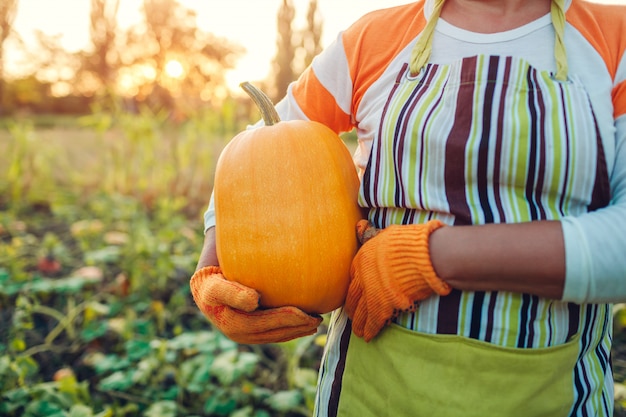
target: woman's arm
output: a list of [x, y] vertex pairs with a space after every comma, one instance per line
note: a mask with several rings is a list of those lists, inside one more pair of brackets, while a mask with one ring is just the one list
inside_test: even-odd
[[196, 270], [200, 269], [207, 266], [219, 266], [216, 250], [215, 235], [215, 227], [212, 226], [207, 229], [205, 233], [204, 241], [203, 245], [197, 264]]
[[626, 114], [616, 120], [616, 137], [613, 169], [610, 174], [612, 198], [610, 206], [576, 217], [567, 217], [559, 221], [540, 221], [516, 224], [494, 224], [478, 226], [459, 226], [440, 228], [432, 234], [430, 240], [431, 260], [439, 276], [455, 288], [463, 290], [512, 291], [580, 303], [626, 302]]
[[435, 270], [440, 277], [456, 289], [474, 291], [506, 291], [526, 293], [559, 300], [562, 296], [565, 279], [565, 253], [563, 235], [560, 223], [555, 221], [538, 221], [514, 224], [493, 224], [477, 226], [457, 226], [440, 228], [431, 235], [429, 244], [431, 259]]

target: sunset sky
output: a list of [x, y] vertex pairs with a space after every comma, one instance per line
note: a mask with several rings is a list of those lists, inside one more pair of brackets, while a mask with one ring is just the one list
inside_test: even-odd
[[[229, 84], [234, 86], [245, 80], [259, 80], [266, 77], [276, 50], [276, 14], [283, 0], [179, 0], [186, 6], [195, 9], [198, 13], [198, 24], [202, 29], [235, 42], [246, 48], [247, 54], [239, 60], [238, 68], [228, 76]], [[62, 36], [62, 44], [68, 49], [73, 51], [85, 48], [88, 44], [89, 24], [89, 0], [19, 0], [14, 27], [28, 43], [35, 28], [51, 35], [58, 34]], [[327, 45], [336, 37], [337, 33], [366, 12], [379, 8], [409, 3], [409, 0], [318, 0], [318, 4], [323, 20], [323, 46]], [[121, 0], [119, 20], [122, 26], [127, 26], [137, 22], [140, 17], [139, 10], [142, 0]], [[297, 13], [296, 26], [303, 27], [309, 0], [293, 0]], [[7, 70], [11, 75], [19, 71], [20, 64], [18, 57], [9, 50], [6, 64]], [[599, 0], [605, 2], [626, 3], [626, 0]]]

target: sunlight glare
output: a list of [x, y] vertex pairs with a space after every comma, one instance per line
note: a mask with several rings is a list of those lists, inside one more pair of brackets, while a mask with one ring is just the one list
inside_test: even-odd
[[171, 78], [178, 79], [182, 78], [185, 72], [183, 65], [179, 61], [175, 59], [169, 59], [165, 66], [165, 73]]
[[69, 82], [65, 81], [60, 81], [62, 82], [57, 82], [51, 86], [51, 91], [52, 96], [57, 97], [64, 97], [69, 95], [72, 91], [72, 86]]
[[155, 79], [157, 75], [155, 68], [153, 66], [146, 64], [142, 64], [137, 66], [137, 78], [150, 81]]

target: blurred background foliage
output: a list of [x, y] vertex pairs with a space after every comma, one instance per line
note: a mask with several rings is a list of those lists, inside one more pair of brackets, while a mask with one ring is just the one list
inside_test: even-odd
[[[36, 48], [30, 51], [11, 28], [18, 0], [0, 1], [0, 283], [0, 416], [20, 417], [155, 416], [233, 416], [238, 417], [305, 416], [311, 413], [324, 333], [277, 345], [244, 346], [232, 342], [213, 329], [191, 301], [188, 284], [202, 244], [202, 215], [210, 196], [216, 157], [230, 138], [260, 117], [250, 101], [233, 96], [225, 87], [225, 72], [233, 67], [244, 48], [197, 28], [195, 12], [172, 0], [143, 0], [143, 23], [121, 30], [115, 19], [121, 0], [91, 0], [90, 26], [91, 48], [71, 54], [62, 48], [58, 39], [38, 32]], [[274, 64], [282, 69], [258, 84], [276, 98], [319, 48], [319, 34], [293, 28], [294, 5], [284, 0], [277, 14], [281, 51]], [[8, 38], [22, 46], [29, 65], [20, 77], [5, 77], [2, 66], [3, 46]], [[309, 2], [310, 27], [321, 32], [321, 22], [316, 16], [316, 1]]]
[[[238, 60], [245, 51], [244, 47], [199, 28], [197, 22], [197, 13], [175, 0], [142, 0], [142, 21], [128, 27], [121, 27], [117, 18], [121, 0], [90, 0], [90, 15], [89, 48], [75, 52], [68, 52], [61, 44], [59, 37], [37, 31], [34, 45], [27, 45], [18, 33], [12, 29], [19, 0], [3, 0], [0, 4], [0, 116], [27, 113], [85, 114], [95, 105], [106, 107], [111, 100], [118, 102], [126, 112], [135, 112], [146, 106], [155, 111], [166, 110], [170, 117], [183, 119], [194, 116], [198, 108], [219, 108], [230, 95], [225, 80], [225, 72], [234, 68]], [[291, 0], [283, 0], [276, 17], [277, 39], [277, 50], [273, 65], [276, 69], [269, 80], [257, 80], [265, 91], [276, 99], [284, 95], [287, 86], [310, 62], [321, 49], [322, 23], [316, 0], [309, 1], [305, 28], [294, 28], [295, 8]], [[21, 50], [23, 67], [19, 76], [8, 77], [3, 67], [3, 57], [9, 41], [13, 47]]]

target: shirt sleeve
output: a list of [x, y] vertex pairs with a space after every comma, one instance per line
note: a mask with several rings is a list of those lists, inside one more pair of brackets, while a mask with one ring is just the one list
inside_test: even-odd
[[[622, 47], [614, 77], [614, 85], [612, 93], [613, 108], [615, 121], [614, 125], [615, 141], [612, 172], [610, 172], [610, 184], [612, 197], [609, 206], [576, 218], [568, 217], [561, 221], [565, 243], [566, 261], [566, 273], [563, 300], [578, 303], [609, 303], [626, 301], [626, 53]], [[612, 155], [606, 155], [608, 159]]]
[[203, 218], [204, 220], [204, 232], [206, 235], [206, 233], [210, 228], [215, 226], [216, 222], [215, 221], [215, 216], [214, 199], [213, 194], [212, 192], [211, 197], [209, 203], [206, 210], [205, 210]]
[[626, 301], [626, 115], [622, 115], [616, 121], [616, 146], [615, 163], [611, 177], [612, 200], [609, 206], [579, 217], [566, 217], [562, 221], [566, 255], [566, 277], [563, 297], [564, 301], [580, 303], [610, 303]]

